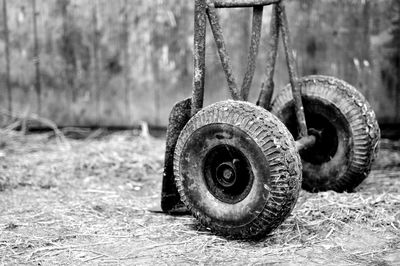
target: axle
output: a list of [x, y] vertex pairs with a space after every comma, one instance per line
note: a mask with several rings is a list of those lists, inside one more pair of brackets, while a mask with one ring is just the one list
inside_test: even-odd
[[313, 135], [308, 135], [304, 137], [303, 137], [296, 141], [296, 145], [297, 151], [300, 151], [311, 147], [316, 143], [317, 137]]

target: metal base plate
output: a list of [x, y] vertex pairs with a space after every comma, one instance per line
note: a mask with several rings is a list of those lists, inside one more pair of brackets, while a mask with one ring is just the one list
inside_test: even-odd
[[189, 120], [191, 116], [191, 97], [175, 104], [171, 111], [169, 118], [169, 122], [167, 130], [166, 148], [164, 166], [162, 189], [161, 205], [162, 211], [172, 214], [189, 212], [181, 201], [179, 194], [176, 187], [174, 179], [173, 166], [174, 152], [177, 141], [181, 131]]

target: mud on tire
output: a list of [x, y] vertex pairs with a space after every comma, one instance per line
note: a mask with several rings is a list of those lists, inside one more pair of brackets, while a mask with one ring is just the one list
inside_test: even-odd
[[[354, 190], [368, 175], [377, 150], [380, 132], [374, 111], [364, 97], [354, 87], [343, 81], [335, 78], [323, 76], [309, 76], [299, 80], [297, 84], [301, 90], [306, 119], [310, 134], [317, 134], [319, 140], [314, 147], [300, 152], [303, 164], [303, 189], [314, 192], [332, 190], [339, 192]], [[271, 112], [277, 116], [289, 129], [295, 139], [299, 136], [294, 110], [294, 104], [289, 84], [278, 94], [272, 104]]]
[[176, 184], [182, 201], [203, 226], [211, 229], [215, 233], [234, 238], [250, 238], [263, 237], [278, 226], [289, 215], [297, 200], [301, 182], [301, 168], [300, 159], [296, 151], [293, 137], [283, 124], [273, 115], [267, 111], [250, 103], [235, 101], [223, 101], [206, 107], [193, 116], [181, 133], [176, 146], [174, 157], [174, 172]]

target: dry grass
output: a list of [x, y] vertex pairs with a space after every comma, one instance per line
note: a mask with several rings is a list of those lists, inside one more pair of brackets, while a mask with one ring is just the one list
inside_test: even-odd
[[174, 217], [149, 211], [159, 203], [164, 146], [164, 141], [143, 136], [139, 137], [133, 132], [118, 133], [99, 139], [55, 141], [50, 135], [23, 136], [12, 131], [2, 130], [0, 134], [1, 144], [0, 157], [1, 179], [0, 206], [0, 259], [5, 264], [74, 265], [78, 264], [101, 265], [198, 264], [252, 264], [363, 265], [400, 265], [400, 173], [397, 159], [400, 153], [384, 149], [372, 174], [359, 188], [357, 193], [341, 194], [330, 192], [311, 194], [303, 191], [292, 215], [271, 235], [261, 241], [253, 242], [228, 240], [210, 233], [189, 216]]

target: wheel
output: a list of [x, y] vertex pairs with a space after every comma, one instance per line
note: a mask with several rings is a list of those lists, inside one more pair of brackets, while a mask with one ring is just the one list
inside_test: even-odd
[[[301, 89], [304, 108], [309, 134], [317, 135], [317, 143], [312, 147], [306, 150], [300, 151], [303, 165], [303, 180], [302, 187], [306, 190], [313, 192], [332, 190], [339, 192], [348, 191], [353, 191], [368, 175], [377, 150], [380, 132], [374, 112], [364, 97], [355, 88], [343, 81], [335, 78], [323, 76], [309, 76], [299, 80], [297, 84]], [[296, 140], [298, 137], [298, 129], [294, 109], [294, 104], [289, 84], [279, 93], [273, 102], [271, 111], [284, 123]]]
[[296, 202], [301, 184], [301, 169], [300, 158], [296, 152], [294, 140], [290, 133], [276, 117], [267, 111], [250, 103], [235, 101], [223, 101], [206, 107], [193, 116], [181, 132], [175, 149], [174, 160], [174, 172], [176, 184], [182, 201], [192, 213], [205, 227], [209, 228], [215, 233], [234, 238], [254, 238], [264, 236], [278, 226], [290, 213]]

